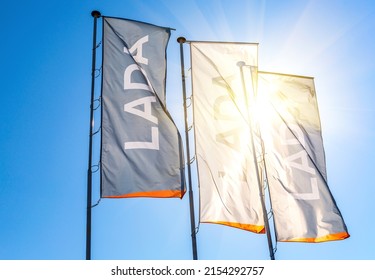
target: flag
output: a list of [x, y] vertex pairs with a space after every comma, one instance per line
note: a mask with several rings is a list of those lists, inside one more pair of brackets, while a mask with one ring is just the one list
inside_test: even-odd
[[236, 43], [200, 42], [190, 42], [191, 55], [195, 142], [195, 148], [198, 171], [200, 199], [200, 222], [220, 224], [243, 229], [258, 233], [264, 233], [264, 222], [259, 190], [256, 174], [257, 170], [252, 156], [253, 152], [250, 139], [251, 134], [246, 100], [249, 94], [253, 94], [253, 82], [243, 79], [244, 73], [251, 74], [256, 72], [257, 66], [257, 44]]
[[101, 189], [101, 197], [112, 198], [137, 197], [182, 197], [185, 192], [182, 143], [181, 138], [175, 125], [165, 106], [166, 60], [166, 49], [170, 35], [170, 29], [136, 21], [107, 17], [103, 17], [103, 55], [102, 100]]
[[313, 78], [262, 72], [258, 72], [258, 105], [261, 109], [258, 117], [265, 148], [266, 172], [269, 185], [271, 201], [274, 217], [277, 241], [319, 242], [344, 239], [349, 237], [346, 226], [328, 186], [325, 157], [321, 132], [321, 126]]

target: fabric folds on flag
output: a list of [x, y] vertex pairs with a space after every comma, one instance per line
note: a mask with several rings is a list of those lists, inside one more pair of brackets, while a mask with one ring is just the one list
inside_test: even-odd
[[170, 35], [170, 29], [136, 21], [107, 17], [103, 17], [103, 60], [102, 93], [101, 193], [101, 197], [110, 198], [141, 197], [181, 197], [185, 194], [184, 164], [181, 138], [175, 125], [165, 106], [166, 60], [166, 49]]
[[321, 127], [313, 78], [264, 72], [258, 72], [258, 102], [262, 109], [259, 118], [265, 149], [266, 168], [274, 217], [277, 239], [279, 241], [314, 242], [319, 242], [344, 239], [349, 237], [346, 226], [327, 184], [327, 178], [325, 158], [321, 133]]
[[258, 233], [264, 233], [264, 223], [258, 184], [256, 180], [256, 169], [252, 156], [253, 151], [250, 142], [250, 130], [246, 98], [253, 93], [254, 86], [253, 82], [243, 79], [244, 73], [256, 75], [257, 65], [257, 44], [237, 43], [202, 42], [190, 42], [191, 50], [192, 81], [196, 154], [198, 170], [200, 198], [200, 222], [226, 225]]

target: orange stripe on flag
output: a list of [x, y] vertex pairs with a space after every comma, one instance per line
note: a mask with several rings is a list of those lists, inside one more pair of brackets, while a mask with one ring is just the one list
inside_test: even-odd
[[218, 224], [228, 226], [237, 228], [255, 233], [259, 233], [264, 234], [265, 232], [265, 230], [264, 225], [256, 225], [237, 223], [221, 221], [206, 221], [201, 223], [205, 223]]
[[350, 237], [350, 235], [346, 232], [340, 232], [342, 233], [330, 234], [325, 236], [319, 237], [313, 238], [315, 237], [307, 238], [296, 238], [288, 240], [278, 240], [281, 242], [300, 242], [313, 243], [317, 243], [331, 241], [342, 240]]
[[181, 198], [184, 196], [185, 192], [186, 191], [182, 192], [179, 190], [159, 190], [159, 191], [139, 192], [127, 194], [116, 196], [105, 196], [102, 198], [130, 198], [141, 197], [160, 198]]

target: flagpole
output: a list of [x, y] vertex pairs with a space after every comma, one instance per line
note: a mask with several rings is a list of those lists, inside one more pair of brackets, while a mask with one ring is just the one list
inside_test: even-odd
[[[240, 67], [243, 90], [247, 109], [247, 117], [249, 125], [250, 131], [250, 140], [252, 147], [253, 157], [254, 163], [256, 170], [256, 177], [259, 189], [262, 209], [263, 213], [266, 232], [267, 238], [270, 257], [271, 260], [275, 260], [275, 258], [272, 239], [270, 231], [270, 226], [269, 224], [267, 210], [265, 204], [265, 195], [263, 185], [260, 179], [259, 170], [256, 153], [255, 152], [255, 148], [253, 132], [253, 127], [251, 118], [250, 114], [248, 97], [246, 94], [246, 88], [244, 79], [244, 75], [242, 67], [246, 65], [239, 63], [238, 66]], [[263, 148], [262, 146], [262, 157], [264, 160]]]
[[183, 45], [186, 41], [185, 37], [180, 37], [176, 40], [180, 45], [181, 72], [182, 78], [182, 85], [184, 110], [185, 126], [186, 151], [187, 155], [188, 180], [190, 212], [191, 228], [192, 246], [193, 256], [194, 261], [198, 259], [197, 253], [196, 236], [195, 222], [194, 203], [192, 185], [191, 173], [190, 154], [189, 143], [188, 120], [187, 116], [186, 95], [185, 70], [184, 69], [184, 60]]
[[89, 144], [88, 171], [87, 176], [87, 209], [86, 232], [86, 260], [91, 260], [91, 220], [92, 198], [92, 144], [93, 140], [94, 118], [94, 107], [95, 85], [95, 79], [96, 57], [96, 42], [97, 24], [97, 20], [101, 15], [101, 13], [97, 11], [92, 11], [91, 14], [94, 17], [93, 35], [92, 64], [92, 69], [91, 76], [92, 74], [91, 85], [91, 92], [90, 115], [90, 121]]

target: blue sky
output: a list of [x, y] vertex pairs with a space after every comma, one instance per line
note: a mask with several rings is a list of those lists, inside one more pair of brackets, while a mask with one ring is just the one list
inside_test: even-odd
[[[327, 164], [328, 183], [348, 227], [351, 238], [343, 241], [318, 244], [277, 243], [276, 259], [375, 259], [375, 246], [372, 240], [375, 225], [373, 221], [375, 190], [374, 168], [375, 164], [375, 117], [373, 83], [375, 76], [375, 5], [373, 1], [325, 0], [297, 1], [195, 0], [177, 1], [173, 0], [133, 1], [122, 0], [100, 1], [14, 1], [6, 0], [1, 3], [0, 32], [1, 36], [0, 53], [1, 100], [0, 123], [0, 259], [85, 259], [86, 182], [88, 147], [92, 35], [93, 19], [89, 13], [95, 9], [106, 15], [133, 19], [174, 28], [168, 48], [167, 106], [181, 133], [184, 134], [179, 48], [176, 37], [183, 36], [190, 40], [259, 42], [259, 68], [264, 71], [281, 72], [315, 77]], [[187, 195], [182, 199], [103, 199], [93, 210], [92, 259], [192, 259]], [[269, 259], [266, 236], [217, 225], [201, 224], [197, 236], [199, 259]], [[98, 172], [94, 176], [93, 203], [99, 199]], [[98, 136], [94, 140], [94, 161], [99, 162], [99, 140]], [[196, 207], [198, 196], [195, 167], [193, 177]], [[100, 82], [97, 78], [96, 96], [99, 97]], [[96, 129], [101, 120], [96, 116]], [[186, 44], [185, 54], [190, 50]]]

